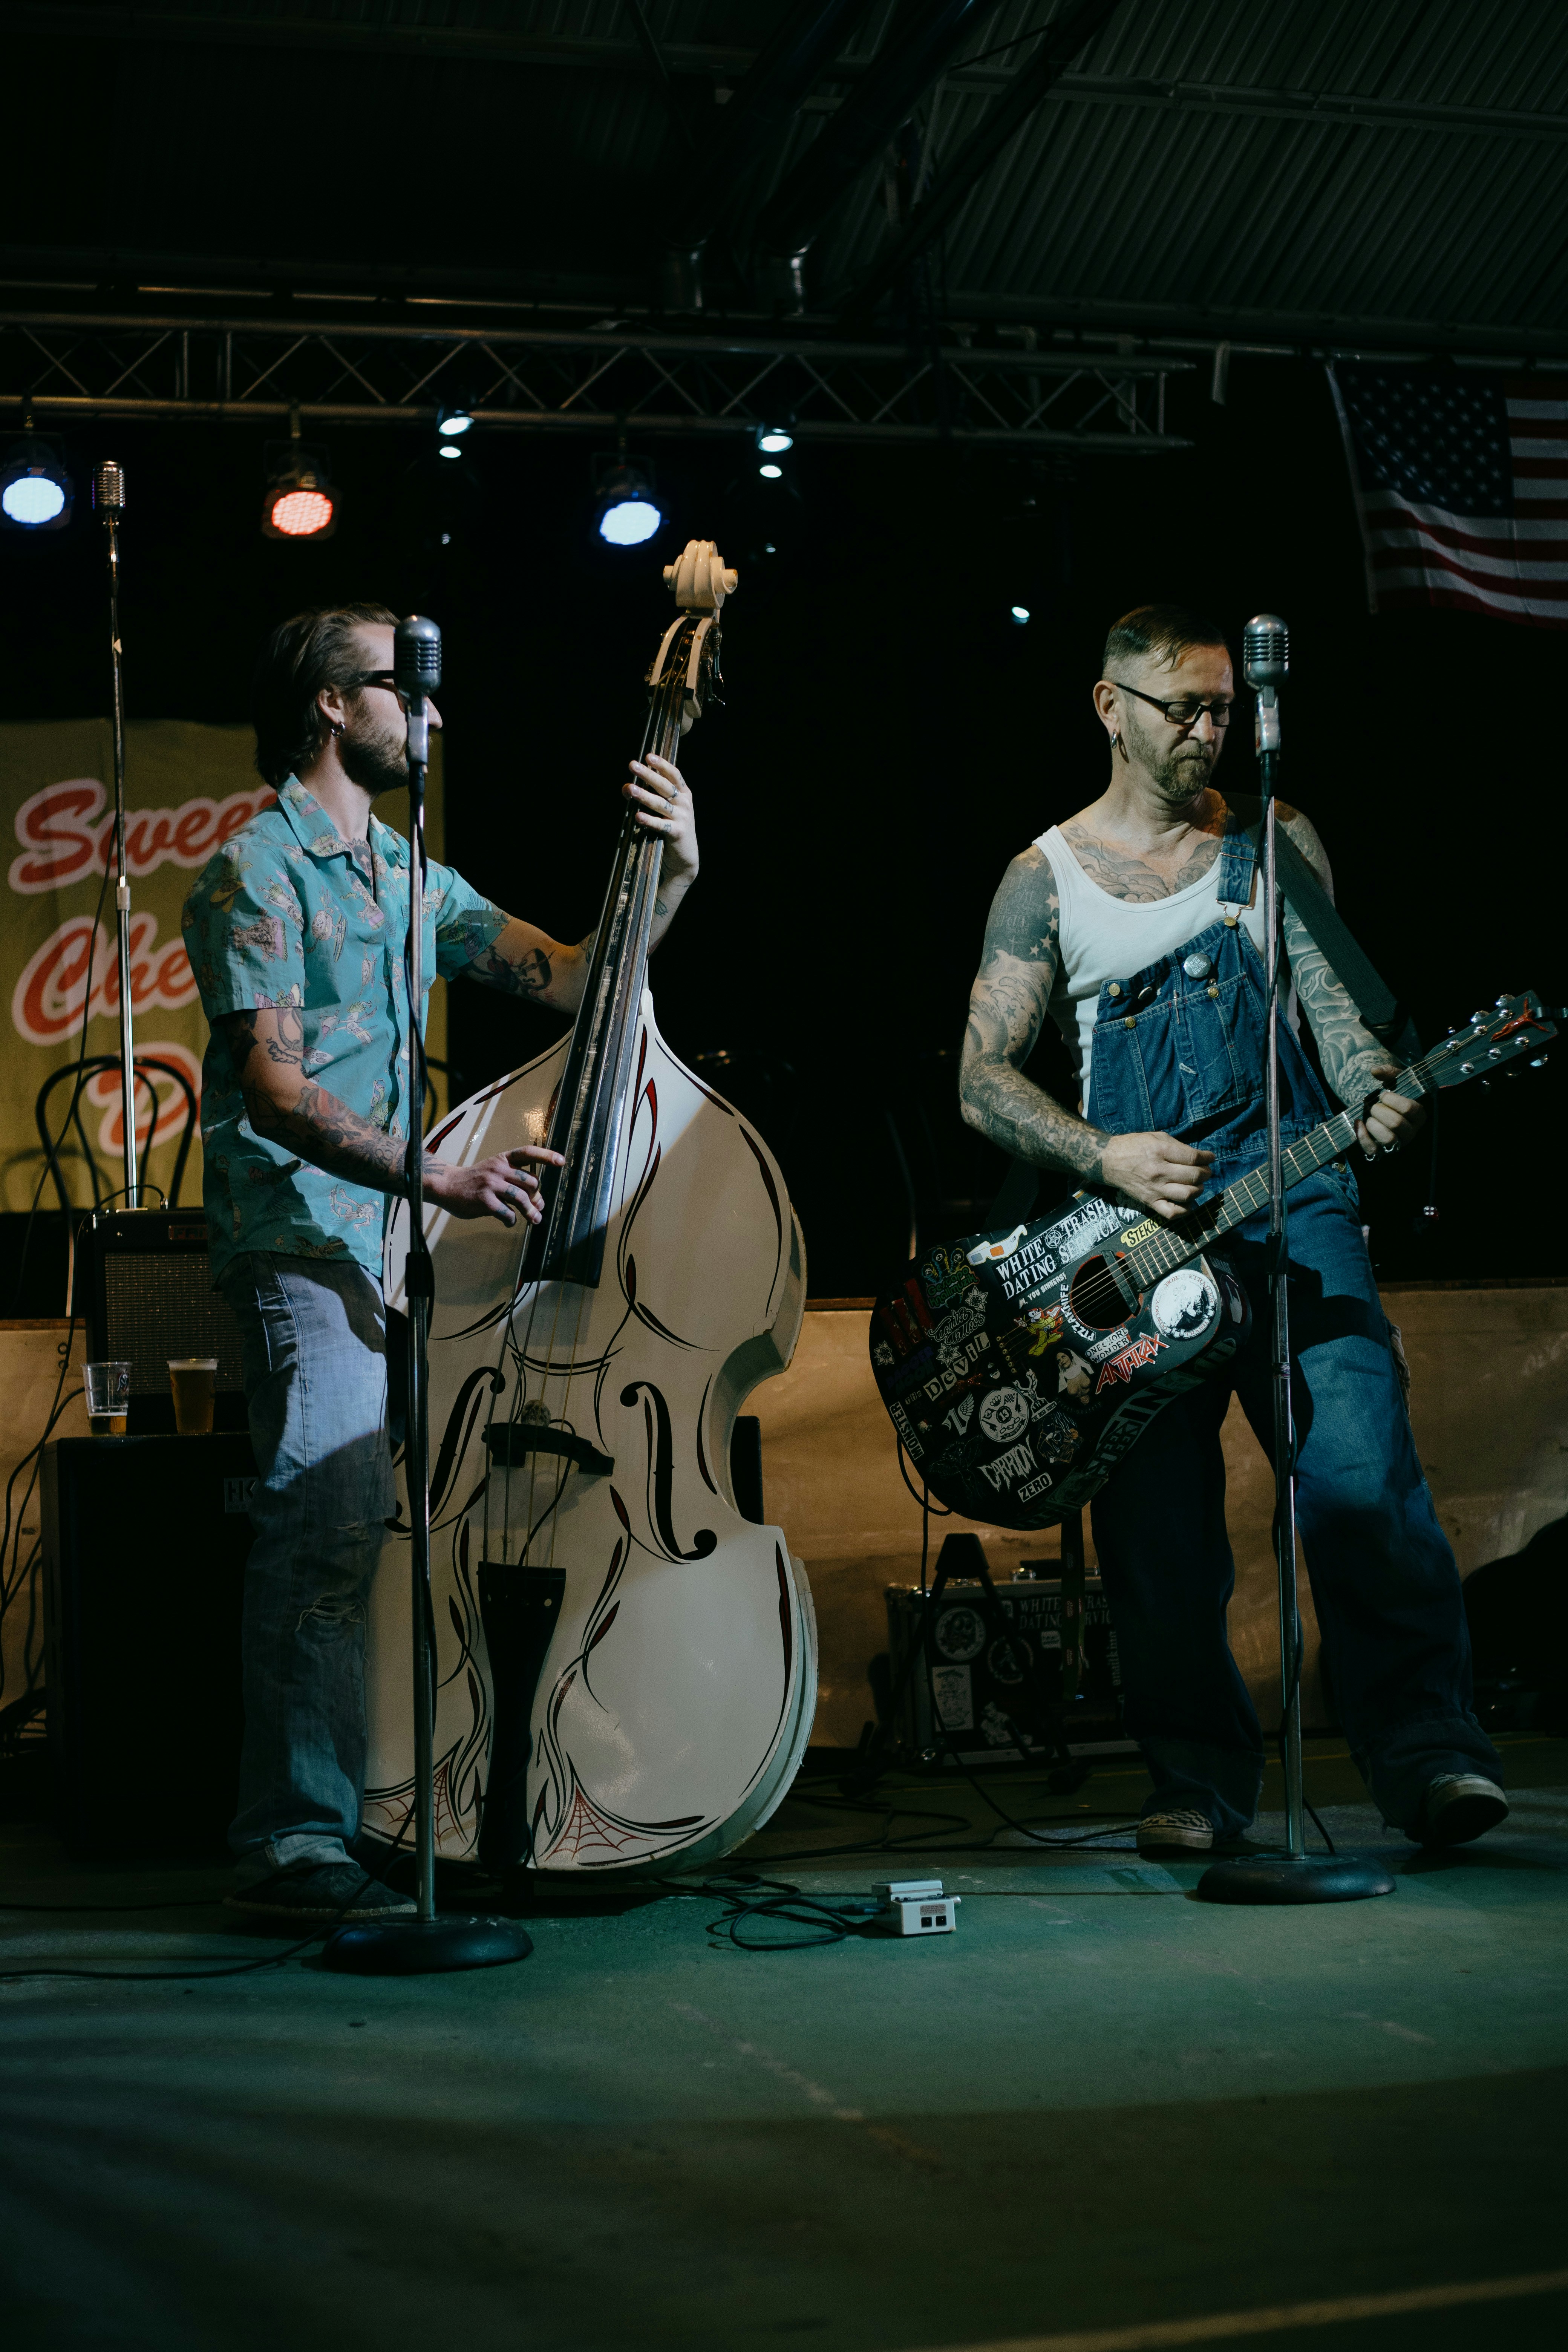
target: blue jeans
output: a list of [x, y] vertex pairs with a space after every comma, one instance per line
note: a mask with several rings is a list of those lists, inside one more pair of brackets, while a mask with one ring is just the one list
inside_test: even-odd
[[[1298, 1447], [1297, 1517], [1322, 1638], [1331, 1701], [1354, 1758], [1388, 1823], [1414, 1832], [1429, 1783], [1442, 1771], [1479, 1771], [1500, 1780], [1500, 1759], [1472, 1714], [1469, 1646], [1457, 1567], [1421, 1470], [1349, 1180], [1328, 1171], [1293, 1191], [1288, 1207], [1289, 1295]], [[1235, 1579], [1225, 1520], [1225, 1470], [1219, 1434], [1233, 1389], [1269, 1458], [1273, 1455], [1265, 1220], [1258, 1219], [1224, 1245], [1253, 1303], [1254, 1330], [1228, 1373], [1172, 1402], [1141, 1436], [1091, 1506], [1096, 1549], [1116, 1629], [1130, 1733], [1139, 1738], [1155, 1786], [1149, 1811], [1184, 1805], [1205, 1814], [1223, 1836], [1245, 1831], [1256, 1812], [1265, 1751], [1256, 1715], [1226, 1640], [1226, 1612]]]
[[366, 1601], [395, 1500], [386, 1419], [385, 1317], [380, 1283], [354, 1262], [252, 1253], [231, 1263], [219, 1282], [240, 1323], [250, 1432], [258, 1475], [251, 1503], [254, 1539], [247, 1568], [243, 1628], [244, 1737], [237, 1811], [228, 1836], [243, 1885], [289, 1865], [341, 1861], [360, 1823], [366, 1747], [363, 1675]]

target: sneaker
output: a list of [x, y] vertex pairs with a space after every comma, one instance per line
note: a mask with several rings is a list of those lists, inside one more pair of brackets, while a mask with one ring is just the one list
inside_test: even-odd
[[1137, 1850], [1141, 1855], [1152, 1855], [1173, 1851], [1205, 1852], [1213, 1846], [1215, 1832], [1207, 1818], [1193, 1809], [1170, 1809], [1144, 1815], [1138, 1823], [1136, 1837]]
[[1415, 1842], [1427, 1846], [1447, 1847], [1472, 1841], [1508, 1818], [1509, 1809], [1503, 1791], [1492, 1780], [1476, 1773], [1446, 1773], [1436, 1778], [1426, 1791]]
[[289, 1869], [232, 1894], [226, 1898], [226, 1906], [251, 1916], [272, 1918], [287, 1929], [296, 1923], [373, 1920], [416, 1914], [416, 1904], [370, 1877], [356, 1864], [347, 1862], [311, 1864]]

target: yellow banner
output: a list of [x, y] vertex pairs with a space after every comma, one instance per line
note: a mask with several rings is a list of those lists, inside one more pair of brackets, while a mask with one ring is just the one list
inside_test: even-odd
[[[113, 777], [111, 730], [108, 719], [0, 725], [0, 814], [9, 855], [0, 939], [0, 1208], [27, 1211], [44, 1176], [39, 1209], [59, 1207], [36, 1121], [41, 1091], [55, 1074], [74, 1072], [87, 1012], [87, 1057], [114, 1056], [115, 1066], [89, 1074], [72, 1120], [73, 1077], [60, 1074], [47, 1095], [46, 1116], [71, 1205], [85, 1209], [123, 1185], [123, 1134], [119, 1069], [120, 1003], [113, 874]], [[131, 992], [137, 1065], [151, 1064], [135, 1098], [139, 1155], [157, 1116], [142, 1181], [168, 1192], [189, 1110], [179, 1072], [197, 1096], [206, 1030], [180, 928], [181, 905], [195, 876], [221, 845], [274, 797], [251, 766], [251, 729], [163, 720], [132, 723], [126, 744], [127, 861], [131, 898]], [[426, 833], [431, 856], [442, 856], [439, 740], [434, 741]], [[433, 993], [427, 1049], [444, 1060], [446, 1027], [444, 983]], [[187, 1204], [201, 1201], [200, 1135], [195, 1133], [179, 1198]], [[376, 815], [405, 831], [406, 797], [378, 803]]]

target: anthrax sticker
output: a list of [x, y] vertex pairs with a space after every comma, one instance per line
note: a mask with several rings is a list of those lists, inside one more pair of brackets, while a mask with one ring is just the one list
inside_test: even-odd
[[1158, 1351], [1168, 1345], [1167, 1341], [1152, 1334], [1146, 1334], [1134, 1342], [1120, 1355], [1101, 1366], [1095, 1385], [1095, 1394], [1118, 1382], [1130, 1382], [1133, 1372], [1153, 1360]]

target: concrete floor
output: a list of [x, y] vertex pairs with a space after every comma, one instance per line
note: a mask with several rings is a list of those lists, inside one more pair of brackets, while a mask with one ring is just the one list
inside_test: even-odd
[[[921, 1805], [961, 1816], [897, 1865], [937, 1872], [965, 1898], [957, 1936], [750, 1956], [707, 1932], [715, 1900], [688, 1894], [610, 1916], [539, 1918], [531, 1960], [483, 1974], [386, 1982], [332, 1976], [308, 1958], [252, 1976], [140, 1984], [38, 1978], [0, 1984], [0, 2260], [8, 2274], [0, 2316], [7, 2348], [459, 2347], [466, 2352], [808, 2343], [825, 2352], [911, 2352], [1115, 2331], [1104, 2349], [1214, 2336], [1144, 2325], [1550, 2271], [1568, 2264], [1563, 2157], [1568, 2084], [1568, 1745], [1519, 1738], [1507, 1750], [1516, 1811], [1505, 1832], [1442, 1858], [1417, 1856], [1379, 1831], [1348, 1766], [1320, 1742], [1309, 1778], [1335, 1836], [1395, 1858], [1393, 1898], [1310, 1910], [1221, 1910], [1191, 1898], [1199, 1869], [1004, 1844], [963, 1851], [994, 1826], [969, 1792], [883, 1784], [917, 1833]], [[5, 1967], [180, 1968], [244, 1960], [268, 1949], [209, 1906], [224, 1871], [73, 1868], [42, 1829], [3, 1830], [5, 1903], [148, 1906], [111, 1914], [0, 1912]], [[1292, 2327], [1290, 2343], [1380, 2352], [1562, 2343], [1568, 2292]], [[876, 1832], [874, 1819], [795, 1799], [747, 1858], [815, 1892], [863, 1893], [889, 1865], [865, 1854], [790, 1863], [789, 1854]], [[1141, 1800], [1142, 1775], [1127, 1769], [1066, 1800], [1011, 1777], [990, 1783], [1007, 1810], [1079, 1828]]]

